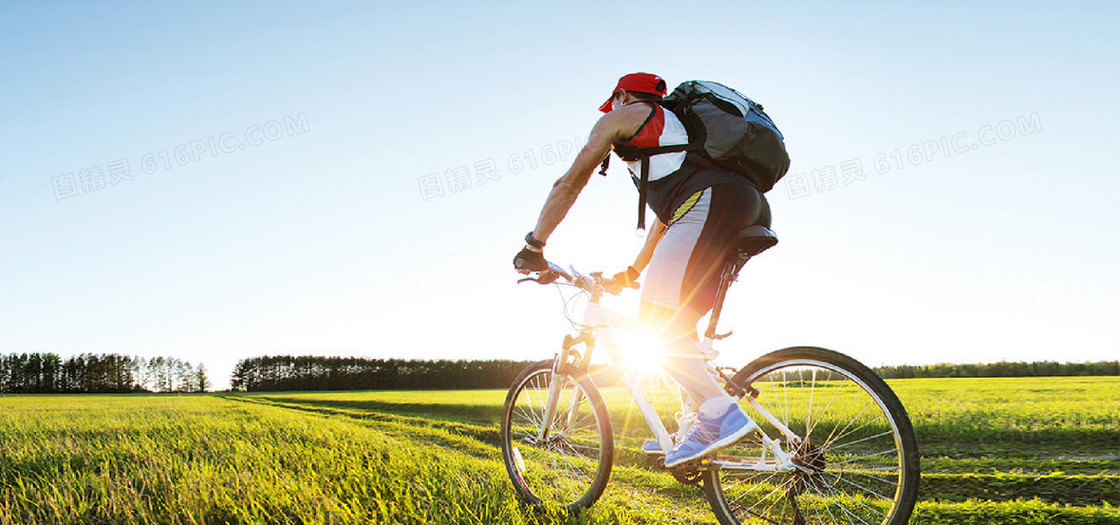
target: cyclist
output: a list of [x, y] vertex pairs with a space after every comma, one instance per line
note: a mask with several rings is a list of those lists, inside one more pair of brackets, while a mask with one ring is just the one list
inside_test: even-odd
[[[754, 225], [770, 226], [770, 210], [764, 195], [745, 178], [733, 172], [700, 166], [686, 158], [686, 152], [660, 154], [650, 158], [647, 203], [657, 216], [634, 263], [613, 277], [619, 283], [629, 287], [646, 270], [638, 319], [660, 339], [666, 371], [699, 403], [699, 413], [690, 428], [677, 429], [685, 438], [666, 454], [665, 465], [670, 468], [729, 446], [758, 427], [707, 371], [706, 362], [697, 344], [696, 324], [713, 307], [720, 276], [719, 271], [739, 230]], [[621, 77], [608, 100], [598, 109], [606, 114], [594, 125], [587, 142], [565, 174], [557, 180], [547, 198], [534, 229], [525, 236], [526, 246], [515, 256], [514, 266], [523, 274], [548, 268], [542, 251], [549, 236], [560, 223], [601, 162], [612, 150], [629, 160], [626, 149], [685, 144], [689, 141], [684, 127], [677, 117], [657, 104], [666, 93], [666, 82], [655, 74], [635, 73]], [[638, 185], [639, 162], [626, 160], [634, 182]]]

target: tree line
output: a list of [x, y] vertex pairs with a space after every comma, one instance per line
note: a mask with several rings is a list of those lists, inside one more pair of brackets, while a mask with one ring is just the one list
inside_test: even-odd
[[405, 389], [469, 389], [506, 388], [523, 368], [533, 361], [489, 360], [415, 360], [281, 355], [256, 357], [242, 360], [236, 365], [231, 382], [232, 389], [248, 391]]
[[1050, 361], [1028, 362], [1002, 362], [982, 364], [951, 364], [947, 363], [927, 365], [905, 365], [876, 367], [874, 371], [884, 378], [943, 378], [966, 377], [1027, 377], [1050, 376], [1113, 376], [1120, 375], [1120, 361], [1110, 361], [1075, 363], [1061, 363]]
[[[277, 355], [243, 359], [236, 366], [231, 383], [233, 389], [245, 391], [422, 389], [475, 389], [508, 388], [519, 372], [533, 361], [487, 360], [416, 360]], [[885, 378], [948, 377], [998, 377], [1120, 375], [1120, 361], [1088, 363], [1058, 363], [1054, 362], [970, 364], [904, 365], [879, 367], [874, 370]], [[618, 383], [618, 378], [613, 369], [595, 364], [591, 373], [601, 385]]]
[[0, 393], [117, 393], [140, 392], [200, 392], [208, 390], [211, 386], [203, 364], [196, 365], [173, 357], [143, 358], [112, 353], [100, 354], [87, 353], [73, 356], [64, 359], [53, 353], [13, 353], [0, 356]]
[[[519, 372], [533, 361], [491, 360], [417, 360], [281, 355], [242, 359], [233, 371], [232, 389], [247, 391], [311, 390], [442, 389], [480, 389], [508, 387]], [[138, 392], [203, 392], [211, 386], [204, 367], [172, 357], [143, 358], [116, 354], [81, 354], [63, 359], [54, 353], [0, 353], [0, 393], [115, 393]], [[1120, 361], [1070, 363], [1042, 362], [1003, 362], [984, 364], [946, 364], [881, 366], [874, 369], [883, 378], [1078, 376], [1120, 376]], [[618, 379], [613, 369], [597, 364], [592, 371], [596, 381], [604, 385], [616, 383]]]

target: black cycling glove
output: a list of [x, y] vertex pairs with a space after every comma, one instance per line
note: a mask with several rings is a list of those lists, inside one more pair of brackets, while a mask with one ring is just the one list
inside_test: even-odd
[[626, 271], [617, 273], [613, 276], [612, 280], [622, 287], [638, 289], [639, 285], [635, 280], [640, 276], [640, 272], [632, 266], [628, 266]]
[[513, 259], [514, 268], [519, 270], [538, 271], [547, 270], [549, 266], [543, 255], [543, 253], [531, 250], [526, 247], [521, 250]]

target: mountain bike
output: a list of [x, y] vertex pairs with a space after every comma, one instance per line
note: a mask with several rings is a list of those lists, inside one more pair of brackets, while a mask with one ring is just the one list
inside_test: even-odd
[[682, 392], [677, 432], [671, 435], [641, 385], [636, 359], [622, 352], [614, 333], [637, 328], [635, 320], [601, 306], [600, 300], [606, 293], [617, 294], [622, 287], [596, 273], [588, 275], [554, 265], [526, 280], [573, 288], [588, 301], [576, 335], [566, 335], [555, 357], [527, 366], [513, 382], [503, 406], [500, 435], [503, 460], [518, 497], [527, 504], [577, 513], [593, 504], [605, 490], [615, 458], [615, 441], [606, 404], [590, 373], [593, 350], [602, 345], [655, 438], [641, 447], [655, 465], [670, 472], [679, 482], [701, 486], [710, 506], [721, 524], [903, 524], [908, 521], [917, 497], [920, 465], [916, 437], [905, 409], [888, 385], [869, 368], [840, 352], [813, 347], [786, 348], [763, 355], [737, 371], [716, 366], [714, 343], [730, 335], [715, 333], [726, 292], [747, 260], [778, 243], [773, 231], [756, 225], [741, 232], [723, 267], [715, 303], [706, 330], [698, 345], [708, 359], [708, 370], [756, 421], [758, 430], [737, 443], [705, 457], [666, 470], [663, 457], [696, 418], [697, 403]]

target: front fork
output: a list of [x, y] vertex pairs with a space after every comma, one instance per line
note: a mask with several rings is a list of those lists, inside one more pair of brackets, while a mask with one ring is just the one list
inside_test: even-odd
[[[554, 359], [549, 391], [546, 401], [545, 412], [537, 438], [538, 443], [544, 443], [547, 438], [558, 409], [560, 393], [568, 386], [568, 376], [561, 372], [565, 366], [571, 365], [582, 371], [586, 371], [590, 363], [594, 340], [590, 332], [586, 330], [576, 337], [566, 335], [560, 351]], [[564, 428], [570, 429], [575, 425], [578, 414], [578, 407], [582, 400], [582, 391], [575, 387], [572, 392], [567, 417], [567, 424]], [[583, 343], [586, 350], [583, 355], [572, 348], [579, 343]]]

